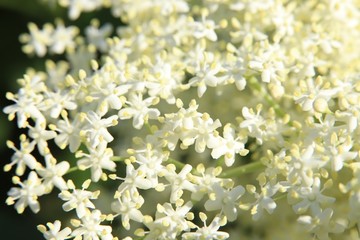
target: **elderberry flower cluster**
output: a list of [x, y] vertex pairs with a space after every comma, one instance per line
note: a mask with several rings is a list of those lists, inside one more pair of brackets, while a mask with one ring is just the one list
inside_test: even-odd
[[[51, 218], [47, 224], [38, 226], [45, 239], [147, 239], [334, 239], [359, 239], [360, 228], [360, 0], [132, 0], [51, 0], [68, 9], [69, 20], [77, 20], [83, 12], [95, 12], [102, 8], [115, 18], [112, 24], [94, 18], [85, 29], [65, 24], [60, 20], [40, 26], [30, 22], [29, 32], [20, 37], [24, 53], [45, 59], [44, 71], [29, 69], [19, 81], [19, 91], [5, 95], [11, 103], [2, 110], [23, 131], [17, 142], [8, 141], [6, 145], [15, 152], [4, 170], [13, 172], [13, 186], [8, 192], [6, 203], [22, 214], [28, 206], [35, 213], [40, 212], [43, 195], [55, 194], [70, 219]], [[76, 173], [87, 176], [85, 181], [79, 182]]]

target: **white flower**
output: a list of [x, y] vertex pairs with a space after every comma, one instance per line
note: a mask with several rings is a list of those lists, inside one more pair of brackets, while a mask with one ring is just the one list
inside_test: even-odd
[[213, 54], [209, 53], [204, 53], [204, 60], [198, 63], [198, 67], [197, 67], [193, 70], [195, 75], [194, 77], [190, 79], [188, 84], [191, 86], [197, 86], [198, 88], [198, 97], [202, 97], [205, 92], [207, 88], [207, 86], [214, 87], [222, 83], [225, 79], [224, 77], [217, 76], [220, 72], [224, 70], [222, 66], [214, 58]]
[[215, 30], [217, 27], [214, 21], [210, 19], [206, 19], [206, 17], [203, 13], [201, 21], [195, 22], [193, 23], [194, 33], [193, 31], [194, 37], [199, 39], [202, 38], [206, 38], [210, 40], [211, 41], [216, 41], [218, 38], [216, 32], [215, 34]]
[[219, 120], [213, 120], [208, 113], [201, 113], [197, 112], [198, 105], [197, 105], [195, 100], [192, 100], [189, 104], [189, 108], [187, 109], [182, 108], [182, 102], [178, 99], [177, 104], [180, 109], [176, 114], [169, 114], [164, 116], [166, 117], [165, 126], [160, 130], [154, 134], [165, 140], [167, 145], [170, 150], [174, 149], [179, 139], [182, 141], [181, 147], [186, 148], [194, 144], [195, 141], [195, 151], [199, 153], [204, 152], [207, 146], [208, 148], [212, 142], [216, 142], [217, 138], [214, 136], [218, 134], [215, 130], [222, 125]]
[[238, 19], [232, 18], [234, 19], [231, 19], [232, 24], [236, 29], [236, 31], [230, 33], [231, 38], [233, 43], [243, 42], [242, 43], [242, 45], [247, 47], [251, 46], [254, 42], [259, 42], [268, 39], [268, 36], [254, 27], [253, 29], [251, 24], [247, 23], [242, 24]]
[[15, 208], [19, 214], [23, 213], [26, 207], [29, 206], [34, 213], [38, 213], [40, 210], [40, 205], [37, 198], [45, 193], [45, 188], [35, 171], [31, 171], [29, 174], [28, 179], [23, 182], [22, 183], [18, 177], [13, 178], [14, 183], [20, 185], [20, 187], [12, 187], [8, 193], [8, 197], [5, 202], [9, 205], [13, 205], [15, 202]]
[[113, 30], [113, 28], [111, 24], [105, 24], [99, 28], [100, 24], [98, 20], [92, 20], [90, 26], [86, 27], [85, 32], [87, 40], [89, 43], [94, 45], [98, 49], [103, 52], [107, 51], [108, 50], [108, 46], [106, 42], [106, 40], [111, 34]]
[[157, 56], [154, 66], [151, 66], [151, 74], [149, 74], [149, 81], [145, 81], [145, 85], [148, 90], [149, 95], [153, 97], [159, 97], [166, 100], [167, 102], [171, 104], [175, 103], [175, 99], [174, 92], [183, 86], [179, 84], [183, 79], [183, 75], [181, 67], [168, 63], [169, 60], [161, 56]]
[[168, 166], [167, 169], [168, 171], [165, 172], [165, 177], [169, 183], [169, 186], [171, 186], [171, 192], [170, 201], [171, 203], [175, 203], [178, 199], [180, 199], [183, 193], [183, 190], [187, 190], [193, 192], [197, 191], [196, 190], [195, 185], [188, 180], [189, 179], [188, 175], [191, 171], [192, 170], [192, 166], [188, 164], [187, 164], [181, 169], [182, 170], [178, 173], [175, 172], [175, 166], [173, 165]]
[[204, 226], [200, 228], [198, 228], [196, 232], [188, 232], [183, 234], [182, 237], [183, 240], [211, 240], [216, 239], [218, 240], [225, 239], [229, 238], [229, 234], [225, 232], [221, 231], [218, 231], [220, 227], [226, 224], [226, 219], [225, 217], [215, 216], [211, 223], [207, 226], [206, 222], [207, 218], [206, 214], [202, 212], [201, 211], [199, 215], [201, 220], [204, 224]]
[[165, 15], [166, 16], [170, 15], [172, 13], [177, 12], [184, 13], [189, 11], [189, 7], [187, 2], [183, 0], [167, 0], [169, 1], [161, 2], [163, 1], [158, 1], [159, 6], [160, 4], [161, 10], [161, 14]]
[[93, 199], [97, 199], [100, 192], [100, 191], [91, 192], [86, 190], [89, 186], [91, 182], [90, 180], [85, 181], [82, 186], [84, 188], [80, 189], [75, 189], [75, 187], [71, 180], [69, 180], [67, 186], [68, 184], [68, 188], [72, 190], [72, 194], [68, 190], [64, 190], [59, 194], [59, 198], [67, 202], [62, 205], [64, 211], [68, 212], [72, 210], [72, 209], [76, 209], [76, 213], [79, 218], [83, 217], [89, 213], [89, 208], [94, 209], [95, 205], [89, 200]]
[[321, 158], [321, 154], [316, 153], [314, 144], [307, 146], [302, 147], [294, 144], [291, 150], [291, 161], [289, 162], [289, 166], [288, 179], [292, 184], [299, 183], [303, 184], [305, 186], [311, 186], [314, 180], [312, 174], [313, 169], [318, 169], [326, 165], [326, 161]]
[[331, 140], [331, 136], [334, 132], [336, 133], [343, 130], [342, 129], [347, 126], [341, 125], [337, 125], [335, 126], [337, 119], [333, 114], [327, 114], [322, 118], [318, 119], [319, 123], [315, 122], [318, 120], [315, 118], [309, 118], [309, 120], [307, 124], [304, 129], [305, 137], [305, 141], [303, 141], [307, 144], [312, 145], [316, 138], [320, 137], [328, 142]]
[[43, 111], [49, 111], [49, 114], [52, 118], [57, 119], [60, 115], [63, 109], [64, 110], [74, 110], [77, 108], [77, 104], [75, 103], [72, 95], [68, 92], [60, 91], [56, 91], [58, 92], [46, 92], [46, 99], [40, 105], [39, 103], [39, 108]]
[[63, 118], [63, 120], [59, 120], [56, 124], [57, 125], [51, 125], [50, 127], [58, 132], [57, 136], [55, 138], [55, 142], [61, 149], [65, 149], [68, 144], [69, 148], [72, 153], [73, 153], [80, 147], [81, 141], [81, 137], [80, 132], [82, 128], [83, 125], [80, 119], [80, 115], [77, 115], [74, 120], [70, 123], [67, 112], [63, 111], [61, 115]]
[[240, 137], [236, 137], [234, 128], [232, 128], [230, 124], [228, 124], [224, 126], [223, 134], [223, 138], [219, 136], [218, 138], [213, 139], [208, 143], [209, 148], [212, 148], [211, 156], [216, 159], [217, 159], [222, 156], [224, 156], [226, 166], [232, 166], [235, 160], [235, 155], [238, 154], [245, 156], [248, 152], [248, 151], [245, 147], [244, 143], [240, 139]]
[[302, 198], [302, 201], [294, 205], [293, 206], [294, 211], [298, 213], [302, 213], [305, 212], [309, 207], [313, 213], [320, 211], [322, 203], [323, 205], [335, 202], [335, 198], [324, 195], [321, 193], [326, 189], [325, 185], [323, 189], [321, 189], [321, 183], [320, 178], [316, 177], [315, 176], [312, 186], [308, 187], [300, 187], [298, 191], [298, 198]]
[[263, 139], [262, 141], [263, 135], [267, 134], [266, 133], [266, 123], [263, 117], [260, 115], [261, 111], [261, 105], [258, 105], [256, 115], [253, 110], [253, 109], [246, 107], [246, 106], [242, 108], [242, 114], [245, 119], [240, 123], [240, 128], [244, 128], [248, 130], [250, 135], [250, 136], [255, 137], [258, 143], [262, 145]]
[[13, 142], [9, 141], [7, 141], [7, 146], [15, 152], [11, 158], [11, 163], [6, 165], [5, 167], [5, 171], [6, 171], [10, 170], [12, 166], [16, 164], [17, 166], [16, 171], [16, 175], [21, 176], [23, 175], [26, 169], [26, 167], [28, 167], [32, 170], [33, 170], [38, 167], [39, 164], [36, 159], [31, 153], [32, 153], [36, 144], [36, 142], [35, 141], [29, 142], [25, 135], [21, 135], [20, 138], [20, 149], [16, 148]]
[[126, 190], [121, 196], [117, 198], [117, 201], [111, 203], [111, 210], [118, 214], [116, 215], [121, 215], [122, 223], [123, 227], [128, 230], [130, 229], [130, 225], [129, 220], [133, 220], [138, 222], [142, 222], [144, 218], [144, 217], [140, 210], [137, 210], [144, 204], [144, 200], [139, 193], [136, 191], [132, 191]]
[[39, 175], [43, 178], [43, 184], [46, 188], [46, 190], [50, 192], [55, 185], [58, 189], [63, 190], [67, 189], [67, 186], [65, 180], [63, 179], [63, 175], [65, 175], [69, 169], [70, 165], [67, 161], [63, 161], [57, 164], [56, 163], [56, 159], [51, 155], [49, 154], [45, 156], [46, 167], [40, 167], [36, 170]]
[[280, 187], [279, 183], [274, 186], [269, 183], [267, 183], [263, 186], [261, 186], [261, 193], [254, 192], [255, 198], [257, 199], [252, 208], [251, 211], [252, 216], [253, 220], [257, 221], [262, 217], [263, 213], [264, 208], [269, 214], [273, 213], [273, 212], [277, 206], [275, 202], [272, 198], [278, 191]]
[[126, 167], [126, 177], [124, 178], [124, 182], [122, 182], [118, 188], [118, 192], [121, 193], [125, 191], [126, 190], [130, 190], [136, 188], [144, 189], [148, 189], [152, 187], [152, 182], [149, 180], [145, 178], [146, 174], [145, 172], [140, 169], [135, 169], [133, 165], [131, 164], [127, 164]]
[[173, 151], [174, 150], [179, 139], [183, 140], [182, 141], [182, 145], [185, 147], [192, 145], [197, 138], [198, 134], [195, 130], [197, 128], [198, 118], [200, 118], [201, 114], [197, 112], [198, 105], [197, 105], [195, 100], [192, 100], [189, 104], [189, 108], [187, 109], [182, 108], [182, 102], [177, 100], [177, 105], [180, 109], [177, 113], [167, 114], [165, 116], [166, 120], [163, 128], [155, 133], [159, 138], [163, 138], [169, 149]]
[[204, 206], [207, 211], [212, 211], [216, 210], [221, 209], [221, 212], [225, 215], [229, 222], [230, 221], [235, 221], [237, 218], [237, 211], [238, 199], [245, 193], [245, 189], [241, 186], [237, 186], [231, 190], [227, 190], [222, 187], [218, 184], [213, 185], [213, 192], [209, 194], [209, 199], [206, 201]]
[[200, 113], [196, 111], [197, 106], [193, 105], [195, 106], [190, 106], [188, 110], [183, 111], [180, 108], [178, 119], [181, 124], [176, 127], [177, 123], [173, 124], [176, 126], [175, 133], [178, 133], [181, 141], [182, 141], [182, 147], [187, 147], [195, 143], [195, 152], [201, 153], [205, 151], [206, 147], [210, 145], [212, 142], [217, 140], [216, 136], [217, 134], [216, 129], [221, 126], [220, 120], [213, 120], [208, 113]]
[[76, 45], [74, 39], [80, 30], [75, 26], [65, 27], [62, 21], [57, 21], [56, 26], [56, 27], [53, 32], [51, 38], [52, 40], [50, 46], [50, 51], [53, 53], [60, 54], [64, 53], [65, 50], [70, 50], [74, 49]]
[[115, 171], [116, 169], [116, 165], [111, 159], [112, 156], [113, 158], [113, 152], [111, 148], [107, 148], [107, 145], [103, 143], [100, 143], [97, 147], [93, 148], [89, 148], [89, 154], [86, 154], [82, 152], [80, 152], [76, 153], [77, 157], [81, 157], [82, 158], [77, 161], [77, 164], [81, 170], [85, 170], [86, 169], [91, 168], [91, 178], [93, 182], [98, 182], [100, 179], [104, 169], [111, 171]]
[[29, 131], [28, 135], [36, 142], [37, 147], [40, 153], [40, 154], [45, 155], [45, 152], [48, 151], [48, 146], [47, 141], [56, 137], [56, 132], [51, 130], [46, 130], [45, 124], [43, 123], [36, 123], [34, 127], [28, 125]]
[[221, 122], [217, 119], [214, 121], [207, 113], [203, 113], [201, 117], [199, 116], [197, 125], [193, 127], [196, 128], [192, 131], [197, 132], [197, 134], [195, 142], [195, 151], [199, 153], [203, 152], [205, 151], [205, 147], [209, 145], [212, 140], [216, 139], [215, 135], [218, 133], [214, 131], [221, 126]]
[[44, 25], [43, 29], [40, 30], [37, 26], [37, 25], [33, 23], [29, 23], [28, 26], [30, 33], [28, 34], [24, 34], [22, 35], [20, 40], [24, 43], [26, 43], [23, 48], [23, 51], [28, 54], [32, 54], [34, 53], [40, 57], [42, 57], [46, 54], [47, 50], [47, 48], [50, 44], [52, 39], [51, 40], [51, 36], [53, 32], [53, 28], [50, 24]]
[[38, 225], [38, 230], [42, 232], [45, 239], [50, 240], [64, 240], [69, 238], [71, 233], [71, 229], [68, 227], [65, 228], [61, 230], [61, 222], [58, 220], [57, 220], [53, 223], [49, 222], [46, 224], [49, 229], [47, 230], [45, 226], [43, 225]]
[[59, 2], [61, 6], [70, 8], [68, 14], [70, 19], [74, 20], [78, 18], [80, 16], [81, 12], [90, 12], [101, 7], [103, 2], [102, 0], [60, 0]]
[[[153, 240], [151, 239], [165, 240], [169, 239], [169, 235], [168, 230], [169, 232], [169, 228], [168, 224], [163, 224], [162, 222], [158, 221], [155, 222], [151, 217], [143, 219], [147, 221], [144, 222], [145, 226], [150, 230], [146, 231], [146, 233], [145, 240]], [[174, 236], [175, 234], [174, 240], [176, 237], [176, 233], [171, 235]]]
[[241, 57], [237, 57], [236, 60], [232, 61], [228, 64], [224, 66], [224, 77], [229, 80], [226, 80], [229, 82], [234, 81], [237, 88], [240, 91], [244, 90], [246, 86], [247, 82], [245, 76], [246, 70], [245, 66], [244, 61]]
[[108, 143], [112, 141], [114, 139], [112, 135], [108, 132], [107, 128], [111, 126], [114, 126], [118, 124], [117, 120], [119, 116], [113, 115], [107, 118], [102, 118], [96, 113], [92, 111], [91, 111], [84, 115], [84, 117], [88, 122], [88, 123], [84, 128], [83, 132], [84, 131], [88, 137], [88, 141], [91, 147], [94, 148], [100, 144], [104, 144], [105, 143], [100, 143], [104, 141]]
[[284, 55], [282, 54], [280, 46], [276, 44], [273, 45], [267, 45], [258, 56], [253, 56], [252, 60], [249, 61], [248, 64], [249, 69], [256, 71], [260, 73], [261, 80], [266, 83], [269, 83], [271, 80], [276, 82], [281, 80], [283, 73], [286, 69], [284, 63], [286, 60]]
[[177, 206], [175, 210], [170, 203], [165, 203], [162, 205], [158, 204], [157, 207], [156, 218], [152, 225], [149, 225], [150, 231], [157, 225], [161, 225], [166, 227], [163, 232], [159, 232], [167, 237], [169, 239], [176, 239], [176, 237], [180, 232], [189, 230], [191, 225], [186, 219], [186, 215], [192, 207], [192, 203], [188, 202], [182, 206]]
[[334, 132], [333, 134], [332, 132], [330, 139], [330, 143], [326, 148], [328, 153], [330, 153], [329, 155], [330, 159], [329, 161], [333, 170], [337, 172], [341, 170], [346, 162], [354, 159], [358, 156], [358, 152], [353, 151], [349, 151], [353, 148], [353, 143], [350, 136], [345, 137], [339, 136]]
[[317, 77], [314, 82], [313, 78], [308, 78], [304, 84], [303, 88], [299, 88], [294, 94], [295, 103], [299, 104], [302, 107], [303, 111], [310, 111], [325, 112], [328, 107], [328, 102], [332, 97], [338, 93], [340, 89], [335, 88], [323, 89], [323, 80], [321, 77]]
[[119, 112], [119, 115], [120, 119], [128, 119], [133, 118], [133, 127], [137, 129], [141, 129], [144, 124], [148, 122], [148, 119], [155, 119], [160, 115], [160, 111], [158, 109], [154, 108], [147, 108], [152, 105], [156, 105], [158, 101], [158, 98], [154, 97], [150, 97], [145, 99], [144, 100], [142, 94], [131, 94], [129, 97], [128, 101], [126, 103], [130, 106], [122, 108]]
[[195, 182], [196, 191], [192, 192], [191, 198], [199, 202], [204, 195], [205, 194], [209, 194], [213, 191], [213, 187], [217, 185], [218, 185], [222, 186], [232, 180], [228, 179], [224, 179], [218, 177], [220, 173], [221, 173], [220, 168], [214, 168], [212, 167], [205, 169], [203, 164], [199, 164], [195, 170], [201, 174], [201, 176], [192, 175], [194, 184]]
[[7, 99], [14, 101], [16, 103], [3, 108], [4, 113], [9, 115], [9, 120], [13, 120], [16, 113], [17, 120], [17, 124], [19, 128], [24, 128], [29, 124], [27, 120], [31, 118], [37, 122], [41, 123], [45, 122], [45, 118], [37, 106], [40, 101], [42, 101], [42, 97], [37, 95], [35, 96], [30, 92], [28, 92], [24, 89], [20, 89], [17, 95], [14, 95], [10, 93], [6, 94]]
[[131, 88], [131, 84], [116, 84], [112, 82], [108, 82], [109, 80], [108, 78], [113, 75], [111, 72], [107, 72], [104, 66], [105, 71], [99, 70], [99, 75], [95, 75], [94, 78], [95, 83], [93, 87], [94, 89], [92, 96], [94, 100], [99, 103], [97, 107], [96, 112], [101, 116], [105, 115], [110, 109], [120, 110], [123, 106], [123, 105], [126, 100], [123, 95]]
[[145, 174], [147, 180], [151, 181], [153, 187], [157, 186], [158, 182], [158, 174], [163, 171], [165, 167], [161, 163], [167, 159], [168, 159], [168, 154], [162, 152], [161, 148], [153, 147], [150, 143], [145, 145], [147, 146], [143, 149], [139, 149], [135, 151], [135, 154], [136, 162], [140, 165], [138, 169]]
[[298, 222], [304, 225], [308, 231], [314, 234], [319, 239], [324, 240], [328, 240], [332, 239], [327, 235], [330, 233], [339, 233], [343, 232], [346, 226], [344, 222], [332, 220], [332, 216], [334, 212], [332, 208], [326, 208], [325, 210], [321, 210], [321, 209], [315, 213], [314, 212], [314, 216], [301, 216], [298, 218]]
[[79, 227], [74, 230], [73, 231], [71, 235], [74, 237], [80, 238], [78, 237], [82, 235], [84, 240], [112, 240], [113, 238], [112, 233], [111, 235], [112, 229], [112, 227], [107, 225], [101, 225], [101, 224], [107, 216], [102, 215], [100, 211], [96, 209], [91, 212], [89, 212], [84, 216], [81, 218], [81, 222]]
[[47, 84], [45, 84], [47, 77], [43, 72], [37, 72], [32, 69], [28, 69], [23, 77], [24, 78], [19, 79], [18, 82], [21, 87], [19, 90], [18, 94], [21, 93], [25, 93], [30, 97], [34, 97], [34, 100], [37, 99], [36, 103], [38, 103], [42, 101], [42, 93], [47, 91], [48, 89]]

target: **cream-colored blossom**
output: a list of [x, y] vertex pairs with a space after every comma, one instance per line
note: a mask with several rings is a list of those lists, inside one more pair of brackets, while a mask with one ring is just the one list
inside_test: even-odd
[[[360, 143], [360, 83], [360, 19], [359, 0], [310, 0], [306, 1], [256, 0], [43, 0], [53, 6], [56, 2], [67, 10], [71, 22], [60, 20], [40, 26], [30, 22], [27, 32], [20, 37], [24, 52], [31, 57], [40, 57], [46, 67], [29, 68], [19, 82], [19, 91], [5, 95], [11, 103], [2, 111], [21, 129], [20, 143], [6, 142], [14, 154], [4, 170], [10, 173], [15, 166], [13, 182], [19, 186], [11, 188], [6, 202], [22, 214], [27, 205], [35, 212], [39, 212], [42, 195], [62, 191], [57, 197], [64, 201], [62, 209], [66, 212], [75, 211], [78, 218], [70, 221], [74, 227], [61, 230], [60, 221], [54, 220], [39, 229], [47, 239], [157, 239], [286, 239], [289, 235], [294, 239], [358, 239], [360, 200]], [[84, 178], [92, 178], [84, 182], [80, 190], [73, 183]], [[29, 171], [28, 179], [19, 179]], [[89, 13], [94, 19], [87, 24]]]

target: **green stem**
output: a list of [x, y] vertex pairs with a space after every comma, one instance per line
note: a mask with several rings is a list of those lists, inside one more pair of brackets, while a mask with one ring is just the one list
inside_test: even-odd
[[223, 155], [222, 158], [221, 156], [218, 160], [217, 158], [216, 165], [216, 166], [220, 167], [224, 165], [225, 161], [225, 159]]
[[260, 162], [256, 162], [248, 164], [225, 171], [222, 173], [220, 175], [221, 178], [226, 178], [237, 177], [245, 174], [250, 173], [263, 169], [265, 166], [259, 161]]
[[147, 129], [147, 130], [150, 134], [154, 134], [154, 133], [151, 128], [151, 125], [147, 122], [144, 124]]
[[65, 175], [76, 171], [79, 170], [78, 166], [75, 166], [71, 168], [65, 173]]
[[182, 169], [186, 164], [183, 163], [177, 160], [170, 158], [166, 161], [165, 162], [169, 164], [173, 164], [175, 165], [177, 169]]
[[111, 157], [111, 160], [114, 162], [122, 162], [126, 159], [128, 158], [126, 157], [115, 156]]
[[279, 195], [272, 199], [275, 201], [275, 202], [280, 200], [286, 198], [287, 194], [285, 193], [283, 193]]

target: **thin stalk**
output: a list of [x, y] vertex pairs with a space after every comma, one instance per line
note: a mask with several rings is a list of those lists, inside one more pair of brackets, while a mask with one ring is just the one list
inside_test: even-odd
[[150, 134], [154, 134], [153, 129], [152, 131], [151, 125], [147, 122], [144, 124], [147, 129], [147, 130]]
[[275, 202], [280, 200], [286, 198], [287, 194], [288, 193], [281, 193], [281, 194], [277, 196], [274, 198], [273, 199]]
[[220, 177], [223, 178], [239, 177], [239, 176], [257, 171], [263, 169], [265, 166], [259, 161], [260, 162], [256, 162], [248, 164], [225, 171], [220, 174]]
[[122, 162], [126, 159], [128, 158], [126, 157], [116, 156], [112, 156], [114, 157], [111, 157], [111, 160], [114, 162]]
[[78, 166], [75, 166], [71, 168], [65, 173], [65, 175], [76, 171], [79, 170]]
[[183, 163], [177, 160], [170, 158], [169, 159], [165, 161], [165, 162], [169, 164], [173, 164], [175, 165], [177, 169], [182, 169], [186, 164]]
[[223, 155], [222, 158], [221, 156], [218, 160], [217, 158], [216, 165], [216, 166], [220, 167], [224, 165], [225, 161], [225, 159]]

